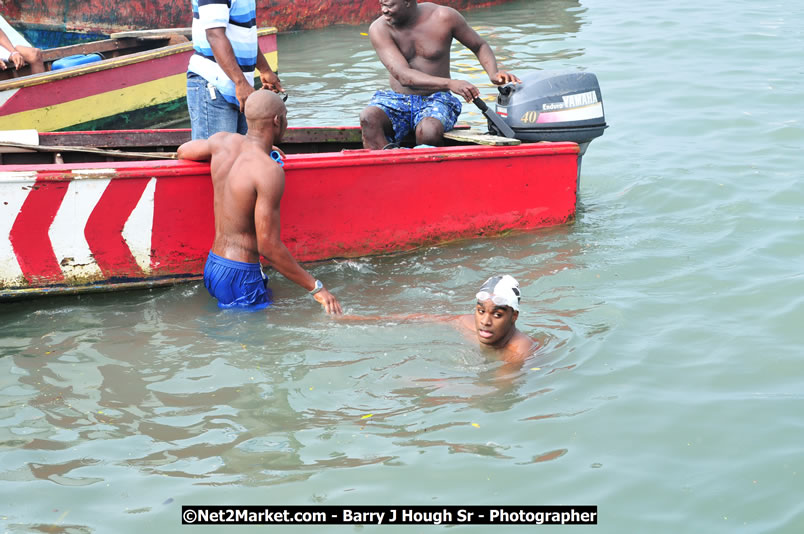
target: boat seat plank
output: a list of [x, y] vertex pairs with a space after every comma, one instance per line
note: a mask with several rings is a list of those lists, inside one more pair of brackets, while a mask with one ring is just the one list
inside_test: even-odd
[[105, 148], [124, 149], [132, 147], [153, 147], [178, 146], [191, 139], [190, 131], [186, 129], [178, 129], [174, 130], [141, 130], [107, 131], [69, 132], [48, 132], [40, 134], [39, 143], [44, 146], [80, 146], [96, 148]]
[[454, 130], [444, 133], [444, 138], [456, 141], [483, 145], [500, 146], [513, 146], [522, 144], [520, 140], [492, 135], [475, 130]]

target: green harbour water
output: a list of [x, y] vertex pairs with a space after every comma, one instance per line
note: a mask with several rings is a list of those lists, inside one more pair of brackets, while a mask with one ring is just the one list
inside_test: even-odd
[[[455, 532], [804, 533], [804, 134], [802, 107], [804, 9], [793, 1], [609, 2], [601, 0], [519, 0], [464, 15], [492, 46], [503, 66], [517, 74], [543, 69], [584, 69], [598, 75], [609, 128], [584, 155], [577, 218], [568, 225], [499, 237], [458, 242], [392, 256], [330, 261], [309, 266], [353, 315], [470, 313], [476, 288], [493, 273], [508, 272], [519, 280], [524, 294], [518, 327], [544, 344], [521, 368], [508, 368], [444, 324], [334, 322], [299, 288], [276, 274], [272, 279], [276, 306], [258, 313], [220, 313], [201, 283], [148, 291], [45, 299], [0, 304], [0, 532], [279, 532]], [[182, 526], [182, 504], [301, 505], [598, 505], [598, 526]], [[358, 113], [387, 77], [365, 34], [367, 25], [279, 35], [280, 73], [288, 98], [290, 126], [358, 125]], [[475, 82], [489, 101], [495, 92], [470, 52], [454, 47], [454, 75]], [[466, 105], [460, 121], [482, 126], [481, 113]]]

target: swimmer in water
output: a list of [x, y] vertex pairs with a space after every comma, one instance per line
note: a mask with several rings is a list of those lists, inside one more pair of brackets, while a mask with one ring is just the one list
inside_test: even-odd
[[502, 359], [508, 363], [518, 363], [523, 361], [535, 351], [539, 345], [536, 341], [516, 328], [516, 324], [520, 309], [521, 292], [517, 280], [509, 275], [496, 275], [485, 281], [476, 294], [476, 303], [472, 314], [456, 316], [442, 316], [423, 314], [397, 315], [382, 317], [352, 316], [342, 316], [343, 319], [359, 321], [384, 320], [447, 322], [474, 338], [481, 346], [498, 352]]

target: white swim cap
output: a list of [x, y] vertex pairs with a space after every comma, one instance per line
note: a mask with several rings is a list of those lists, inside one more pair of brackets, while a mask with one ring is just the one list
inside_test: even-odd
[[492, 300], [495, 305], [502, 306], [508, 306], [519, 312], [519, 305], [521, 294], [518, 281], [509, 275], [498, 275], [490, 278], [485, 282], [476, 295], [478, 301]]

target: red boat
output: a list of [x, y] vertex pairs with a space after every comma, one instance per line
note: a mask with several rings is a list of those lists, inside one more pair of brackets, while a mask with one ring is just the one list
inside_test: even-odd
[[[171, 159], [177, 146], [190, 137], [187, 130], [32, 133], [28, 144], [17, 134], [14, 142], [0, 142], [0, 279], [0, 298], [151, 286], [199, 279], [213, 239], [212, 190], [208, 164]], [[580, 146], [574, 142], [526, 143], [458, 130], [450, 134], [445, 147], [369, 151], [361, 148], [359, 127], [290, 129], [280, 146], [286, 153], [286, 186], [282, 204], [282, 239], [296, 258], [303, 262], [395, 252], [450, 241], [572, 222], [575, 213]], [[495, 147], [478, 143], [504, 143]]]
[[[182, 27], [189, 26], [192, 20], [191, 2], [177, 2], [170, 0], [148, 0], [137, 2], [118, 0], [88, 0], [81, 2], [65, 2], [61, 0], [4, 0], [0, 5], [0, 14], [14, 27], [26, 33], [31, 30], [35, 31], [72, 32], [86, 34], [108, 34], [130, 30]], [[379, 16], [379, 3], [375, 0], [257, 0], [257, 26], [273, 26], [281, 31], [320, 28], [336, 24], [360, 24], [369, 22]], [[489, 6], [502, 3], [508, 0], [440, 0], [435, 2], [462, 10]]]

